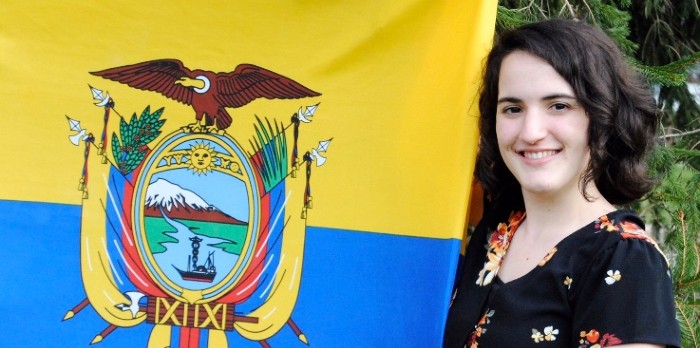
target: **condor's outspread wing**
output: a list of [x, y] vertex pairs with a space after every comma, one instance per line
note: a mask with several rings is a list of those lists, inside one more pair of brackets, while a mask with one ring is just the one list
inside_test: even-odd
[[239, 64], [233, 72], [217, 74], [217, 81], [216, 81], [218, 93], [215, 97], [220, 104], [226, 107], [240, 107], [250, 102], [255, 99], [262, 97], [269, 99], [293, 99], [307, 97], [319, 96], [320, 94], [284, 76], [260, 67], [250, 64]]
[[192, 101], [193, 90], [174, 82], [183, 77], [192, 77], [192, 72], [183, 65], [181, 61], [173, 59], [163, 59], [144, 62], [131, 65], [113, 68], [95, 72], [91, 72], [91, 74], [126, 84], [137, 89], [159, 92], [167, 97], [186, 104], [191, 105]]

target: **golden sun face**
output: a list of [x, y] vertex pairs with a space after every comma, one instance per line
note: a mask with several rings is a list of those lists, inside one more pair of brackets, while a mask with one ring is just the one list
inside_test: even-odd
[[189, 165], [188, 169], [192, 170], [196, 174], [205, 174], [211, 171], [216, 165], [214, 161], [215, 152], [208, 144], [198, 143], [192, 146], [188, 152], [189, 158]]

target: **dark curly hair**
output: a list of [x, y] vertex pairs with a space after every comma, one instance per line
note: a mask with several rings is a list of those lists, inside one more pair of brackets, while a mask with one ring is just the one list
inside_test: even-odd
[[486, 61], [479, 102], [480, 114], [480, 139], [475, 174], [491, 201], [510, 200], [522, 200], [520, 185], [506, 166], [499, 152], [496, 133], [496, 116], [500, 65], [505, 57], [515, 51], [524, 51], [544, 59], [570, 84], [589, 118], [588, 141], [591, 159], [583, 175], [580, 187], [585, 198], [592, 199], [584, 190], [588, 183], [594, 182], [603, 197], [613, 204], [625, 204], [640, 198], [650, 190], [655, 182], [648, 174], [646, 163], [647, 157], [656, 144], [656, 133], [659, 121], [659, 111], [647, 83], [628, 65], [616, 44], [599, 29], [579, 21], [555, 19], [528, 24], [504, 33], [498, 37]]

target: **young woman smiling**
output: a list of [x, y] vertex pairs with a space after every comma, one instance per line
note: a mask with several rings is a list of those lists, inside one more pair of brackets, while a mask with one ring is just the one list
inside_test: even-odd
[[566, 20], [550, 20], [524, 26], [503, 34], [497, 41], [487, 60], [479, 103], [481, 136], [475, 174], [489, 197], [487, 211], [471, 238], [447, 322], [444, 347], [680, 347], [680, 332], [676, 320], [668, 263], [654, 241], [645, 234], [643, 223], [633, 211], [617, 209], [613, 204], [625, 204], [640, 198], [650, 190], [654, 180], [647, 175], [645, 162], [655, 143], [658, 112], [648, 86], [629, 68], [616, 45], [601, 31], [582, 22]]

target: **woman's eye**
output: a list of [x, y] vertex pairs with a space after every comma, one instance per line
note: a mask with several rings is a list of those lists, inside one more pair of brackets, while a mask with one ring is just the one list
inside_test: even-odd
[[564, 103], [556, 103], [552, 105], [552, 109], [559, 111], [560, 111], [564, 110], [568, 108], [568, 105]]
[[511, 106], [504, 108], [503, 112], [507, 114], [517, 113], [521, 111], [521, 108], [517, 106]]

